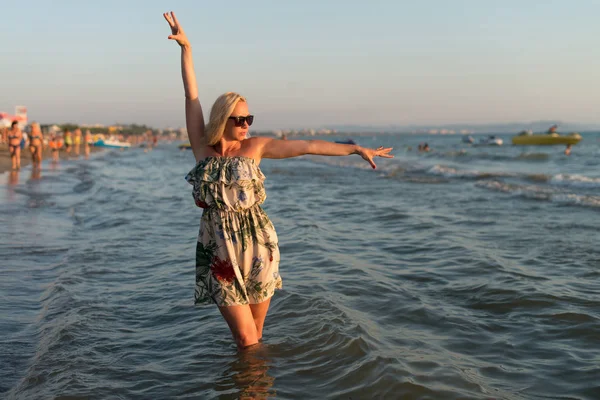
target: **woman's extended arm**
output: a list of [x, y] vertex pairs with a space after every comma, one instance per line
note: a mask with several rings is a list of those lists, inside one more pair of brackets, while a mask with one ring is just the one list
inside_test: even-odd
[[268, 138], [261, 138], [262, 158], [274, 158], [278, 159], [295, 157], [308, 154], [330, 156], [345, 156], [353, 154], [357, 154], [370, 163], [373, 168], [377, 168], [372, 157], [394, 158], [389, 152], [393, 149], [380, 147], [377, 149], [364, 148], [357, 145], [332, 143], [332, 142], [320, 140], [280, 140]]
[[192, 56], [192, 49], [186, 35], [173, 12], [164, 14], [163, 15], [171, 28], [172, 34], [167, 38], [178, 42], [181, 48], [181, 69], [185, 95], [186, 126], [191, 146], [196, 159], [201, 158], [205, 125], [201, 106], [198, 95], [198, 91]]

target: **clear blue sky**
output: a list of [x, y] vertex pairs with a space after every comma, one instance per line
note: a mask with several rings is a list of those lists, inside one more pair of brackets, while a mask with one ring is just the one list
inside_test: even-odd
[[166, 39], [170, 32], [161, 12], [174, 10], [192, 42], [201, 98], [207, 115], [214, 99], [224, 91], [238, 91], [248, 98], [251, 112], [256, 115], [256, 129], [315, 127], [336, 124], [383, 125], [506, 122], [546, 119], [591, 123], [600, 123], [600, 0], [526, 0], [350, 1], [107, 1], [97, 1], [7, 1], [2, 7], [0, 81], [0, 111], [14, 112], [14, 105], [28, 105], [30, 119], [44, 122], [109, 123], [145, 123], [157, 127], [184, 126], [178, 45]]

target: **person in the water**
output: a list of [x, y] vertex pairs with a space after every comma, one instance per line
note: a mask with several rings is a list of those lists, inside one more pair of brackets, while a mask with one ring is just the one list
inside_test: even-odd
[[33, 168], [41, 168], [43, 147], [43, 135], [40, 126], [37, 122], [31, 123], [31, 133], [30, 137], [29, 148], [32, 158], [32, 162]]
[[171, 29], [169, 39], [174, 40], [181, 46], [181, 65], [185, 96], [186, 123], [190, 144], [197, 163], [185, 178], [192, 185], [195, 204], [203, 209], [196, 251], [196, 275], [195, 304], [216, 303], [240, 349], [256, 344], [261, 340], [264, 322], [274, 291], [283, 287], [279, 271], [280, 256], [277, 236], [271, 221], [260, 205], [264, 202], [266, 195], [263, 182], [265, 177], [259, 167], [262, 158], [283, 159], [309, 154], [331, 156], [359, 155], [375, 169], [374, 157], [392, 158], [391, 148], [370, 149], [355, 145], [334, 143], [318, 140], [282, 140], [257, 136], [246, 138], [255, 116], [250, 113], [247, 100], [238, 93], [228, 92], [218, 97], [211, 109], [209, 121], [205, 124], [199, 99], [190, 43], [173, 12], [163, 14]]
[[48, 145], [51, 150], [52, 160], [53, 163], [57, 163], [59, 160], [59, 152], [62, 146], [62, 142], [60, 138], [54, 133], [51, 133], [49, 138]]
[[21, 162], [21, 143], [23, 139], [23, 135], [18, 125], [18, 121], [13, 121], [10, 128], [8, 135], [8, 146], [12, 164], [12, 170], [19, 170]]
[[63, 139], [66, 155], [70, 155], [72, 148], [73, 143], [73, 139], [71, 131], [68, 128], [64, 133]]
[[93, 137], [89, 129], [87, 129], [85, 134], [84, 141], [84, 154], [86, 159], [88, 159], [90, 154], [90, 146], [93, 145]]

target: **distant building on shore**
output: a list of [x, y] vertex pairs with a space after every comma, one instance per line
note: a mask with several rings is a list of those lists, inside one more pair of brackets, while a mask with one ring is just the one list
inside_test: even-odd
[[4, 112], [0, 112], [0, 127], [10, 127], [13, 121], [19, 121], [19, 127], [22, 129], [27, 125], [28, 121], [27, 112], [27, 108], [24, 106], [16, 106], [14, 115]]

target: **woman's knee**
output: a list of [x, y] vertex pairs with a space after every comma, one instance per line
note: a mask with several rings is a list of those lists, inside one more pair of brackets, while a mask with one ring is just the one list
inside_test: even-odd
[[235, 337], [236, 342], [239, 348], [245, 348], [253, 345], [258, 343], [258, 339], [256, 329], [250, 329], [236, 332]]

